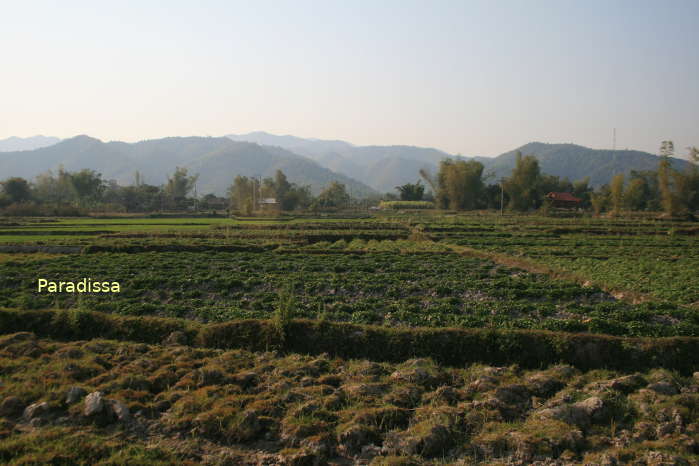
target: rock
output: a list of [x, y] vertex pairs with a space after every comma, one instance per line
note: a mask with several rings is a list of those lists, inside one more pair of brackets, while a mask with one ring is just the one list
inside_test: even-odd
[[104, 406], [104, 402], [102, 393], [98, 391], [89, 394], [85, 397], [83, 414], [88, 417], [96, 415], [103, 412]]
[[187, 338], [185, 333], [181, 331], [172, 331], [168, 336], [163, 342], [164, 345], [170, 346], [187, 345]]
[[699, 372], [695, 372], [694, 371], [693, 376], [694, 381], [699, 382]]
[[591, 397], [579, 402], [574, 404], [573, 407], [580, 410], [594, 422], [604, 420], [607, 414], [607, 410], [605, 404], [603, 400], [597, 397]]
[[130, 415], [129, 408], [125, 404], [120, 401], [116, 400], [106, 400], [106, 405], [111, 413], [120, 421], [125, 422], [130, 419]]
[[24, 408], [24, 404], [18, 397], [12, 396], [7, 396], [0, 404], [0, 416], [13, 416], [22, 413]]
[[566, 404], [542, 410], [538, 414], [539, 417], [556, 419], [572, 425], [580, 427], [587, 427], [592, 423], [605, 421], [608, 413], [608, 410], [603, 400], [597, 397], [590, 397], [590, 398], [571, 405]]
[[633, 374], [626, 376], [622, 377], [612, 380], [608, 385], [611, 389], [625, 393], [630, 393], [646, 385], [646, 381], [641, 375], [637, 374]]
[[651, 384], [647, 386], [647, 389], [651, 390], [659, 394], [664, 395], [670, 396], [675, 395], [679, 393], [679, 391], [675, 385], [671, 383], [667, 382], [657, 382]]
[[28, 421], [38, 418], [46, 414], [50, 409], [50, 408], [47, 402], [37, 402], [26, 407], [23, 413], [23, 418]]
[[66, 393], [65, 398], [65, 403], [69, 405], [73, 404], [77, 402], [88, 393], [83, 388], [74, 386], [69, 388]]

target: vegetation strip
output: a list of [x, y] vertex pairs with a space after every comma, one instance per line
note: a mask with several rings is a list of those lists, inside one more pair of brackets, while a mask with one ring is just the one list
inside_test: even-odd
[[602, 283], [593, 282], [578, 275], [554, 269], [549, 266], [524, 257], [516, 257], [506, 254], [489, 251], [484, 251], [464, 246], [448, 245], [452, 250], [466, 256], [475, 257], [492, 261], [498, 264], [509, 267], [515, 267], [531, 273], [544, 274], [550, 276], [551, 278], [575, 282], [583, 286], [589, 286], [593, 284], [618, 299], [634, 304], [653, 301], [653, 297], [646, 294], [628, 290], [621, 290], [609, 287]]
[[475, 362], [498, 365], [515, 364], [528, 368], [538, 368], [557, 363], [567, 363], [582, 370], [601, 369], [645, 370], [656, 366], [690, 375], [699, 367], [699, 337], [637, 338], [541, 331], [437, 328], [393, 328], [307, 320], [240, 320], [217, 324], [200, 324], [189, 320], [165, 318], [120, 316], [80, 310], [34, 311], [0, 310], [0, 332], [5, 333], [29, 331], [41, 336], [67, 340], [102, 338], [157, 344], [177, 330], [185, 335], [187, 344], [199, 347], [221, 349], [244, 349], [252, 351], [276, 350], [293, 353], [314, 354], [326, 353], [348, 359], [360, 358], [380, 361], [397, 362], [416, 357], [430, 357], [438, 363], [451, 366], [461, 366]]

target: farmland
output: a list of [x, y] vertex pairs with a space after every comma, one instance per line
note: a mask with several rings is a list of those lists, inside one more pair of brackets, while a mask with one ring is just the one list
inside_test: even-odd
[[[0, 342], [2, 421], [0, 458], [9, 463], [51, 462], [71, 454], [74, 462], [116, 464], [130, 461], [146, 464], [198, 463], [219, 464], [421, 464], [559, 461], [563, 464], [662, 460], [686, 465], [699, 460], [697, 352], [699, 335], [699, 228], [696, 224], [649, 218], [556, 218], [520, 215], [407, 213], [393, 211], [355, 218], [104, 218], [8, 219], [0, 223], [0, 325], [5, 335]], [[37, 279], [77, 281], [85, 277], [120, 282], [121, 293], [50, 294], [37, 292]], [[100, 412], [86, 414], [84, 395], [98, 391], [108, 400]], [[72, 454], [61, 449], [81, 432], [83, 445]], [[82, 396], [68, 403], [65, 395], [73, 387], [80, 387]], [[24, 408], [46, 402], [37, 414]]]

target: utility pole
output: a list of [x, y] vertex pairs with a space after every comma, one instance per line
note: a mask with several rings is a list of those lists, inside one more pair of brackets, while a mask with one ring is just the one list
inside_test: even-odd
[[616, 150], [616, 128], [613, 128], [613, 150]]

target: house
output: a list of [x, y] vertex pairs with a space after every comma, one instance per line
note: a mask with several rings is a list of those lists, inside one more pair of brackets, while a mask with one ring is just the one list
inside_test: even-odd
[[258, 202], [259, 209], [263, 210], [272, 211], [276, 210], [280, 207], [278, 202], [277, 202], [276, 198], [261, 198]]
[[582, 203], [582, 199], [578, 198], [574, 196], [570, 193], [564, 192], [550, 192], [544, 197], [550, 202], [553, 207], [562, 208], [573, 208], [578, 207]]

